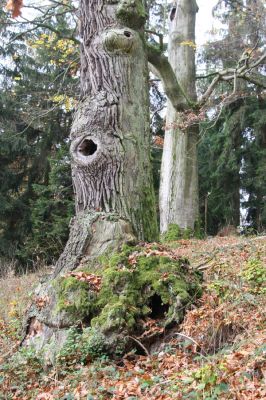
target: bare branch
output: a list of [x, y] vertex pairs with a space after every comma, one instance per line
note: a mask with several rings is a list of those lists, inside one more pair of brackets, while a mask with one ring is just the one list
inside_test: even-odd
[[149, 358], [150, 354], [146, 347], [142, 344], [139, 340], [132, 336], [128, 336], [128, 337], [136, 342], [144, 351]]
[[199, 102], [199, 105], [200, 107], [205, 104], [205, 103], [211, 95], [213, 92], [216, 86], [221, 79], [220, 75], [217, 75], [212, 81], [210, 85], [203, 95], [202, 96]]
[[159, 37], [160, 50], [163, 51], [163, 34], [155, 32], [156, 31], [149, 30], [145, 30], [145, 32], [151, 34], [151, 35], [155, 35]]
[[212, 73], [216, 75], [208, 88], [202, 96], [198, 104], [200, 107], [204, 105], [213, 92], [218, 83], [222, 81], [228, 81], [235, 80], [236, 78], [245, 80], [256, 85], [261, 87], [266, 88], [266, 76], [259, 73], [252, 72], [252, 70], [262, 64], [266, 58], [266, 52], [257, 60], [250, 64], [248, 63], [238, 68], [228, 68], [221, 71], [214, 73]]
[[178, 111], [182, 111], [186, 109], [195, 105], [186, 95], [180, 85], [176, 78], [175, 74], [167, 58], [157, 49], [153, 46], [147, 43], [148, 56], [148, 60], [151, 65], [155, 68], [155, 73], [161, 80], [163, 84], [166, 95], [171, 102], [174, 108]]
[[249, 66], [249, 69], [252, 69], [263, 63], [266, 58], [266, 53], [264, 53], [259, 59]]
[[216, 71], [209, 73], [205, 75], [200, 75], [196, 76], [196, 79], [206, 79], [213, 76], [215, 76], [219, 73]]
[[245, 74], [239, 75], [239, 78], [241, 78], [245, 80], [258, 86], [262, 87], [266, 89], [266, 76], [261, 74], [255, 73], [251, 73], [247, 75]]

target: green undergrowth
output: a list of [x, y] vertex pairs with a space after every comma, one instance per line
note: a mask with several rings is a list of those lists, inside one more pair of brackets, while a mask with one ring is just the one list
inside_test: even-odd
[[[147, 317], [156, 320], [159, 326], [163, 328], [179, 323], [183, 319], [185, 307], [193, 302], [201, 294], [200, 279], [200, 274], [190, 271], [186, 260], [182, 259], [177, 260], [167, 256], [149, 253], [141, 246], [134, 247], [124, 246], [121, 251], [110, 256], [102, 256], [98, 261], [97, 275], [101, 277], [101, 286], [98, 292], [92, 289], [87, 282], [83, 282], [72, 276], [62, 277], [55, 282], [58, 288], [58, 312], [66, 312], [70, 319], [83, 321], [87, 326], [85, 342], [93, 343], [99, 335], [106, 338], [102, 348], [108, 352], [108, 347], [112, 352], [123, 353], [129, 345], [128, 335], [143, 333], [143, 322]], [[89, 275], [95, 273], [95, 265], [78, 271]], [[79, 337], [79, 342], [84, 342], [82, 332]]]
[[70, 328], [67, 340], [57, 356], [57, 364], [69, 366], [74, 365], [79, 361], [82, 365], [87, 364], [90, 360], [99, 358], [103, 356], [107, 351], [104, 335], [100, 332], [99, 332], [94, 328], [87, 327], [81, 330], [74, 327]]
[[261, 294], [266, 294], [266, 270], [265, 266], [262, 261], [258, 258], [251, 258], [246, 264], [240, 274], [242, 278], [250, 287], [249, 291], [252, 293]]

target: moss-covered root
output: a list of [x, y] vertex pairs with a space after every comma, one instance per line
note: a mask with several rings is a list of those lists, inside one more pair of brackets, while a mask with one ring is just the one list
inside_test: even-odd
[[[99, 260], [100, 266], [97, 276], [92, 274], [89, 266], [75, 276], [62, 277], [57, 281], [58, 289], [58, 312], [66, 312], [71, 320], [78, 319], [83, 321], [83, 325], [88, 327], [84, 330], [79, 332], [77, 342], [74, 347], [83, 347], [77, 351], [82, 352], [82, 358], [87, 351], [93, 357], [101, 351], [108, 354], [121, 354], [137, 344], [130, 339], [134, 336], [149, 344], [164, 331], [182, 321], [185, 309], [201, 292], [199, 275], [189, 270], [187, 261], [173, 258], [160, 248], [124, 246], [120, 253], [116, 253], [109, 257], [103, 257]], [[98, 284], [97, 289], [90, 283], [97, 280]], [[93, 343], [97, 343], [97, 349], [93, 347]], [[63, 347], [62, 352], [67, 351]]]

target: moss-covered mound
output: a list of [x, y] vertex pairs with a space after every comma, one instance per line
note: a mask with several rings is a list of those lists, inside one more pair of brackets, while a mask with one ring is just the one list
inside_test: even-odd
[[194, 229], [188, 228], [183, 229], [178, 226], [180, 225], [174, 224], [169, 224], [168, 229], [166, 232], [161, 235], [161, 241], [162, 243], [166, 243], [179, 240], [182, 239], [188, 239], [192, 238], [203, 239], [204, 235], [204, 232], [201, 226], [201, 223], [198, 219], [195, 223]]
[[[66, 313], [69, 321], [77, 322], [78, 319], [82, 328], [76, 341], [89, 349], [92, 354], [99, 349], [106, 353], [122, 353], [134, 345], [136, 347], [138, 342], [149, 344], [166, 330], [179, 323], [183, 318], [186, 307], [194, 301], [201, 294], [200, 283], [200, 275], [190, 270], [187, 260], [176, 258], [162, 246], [148, 245], [141, 247], [132, 247], [124, 246], [121, 251], [110, 256], [105, 256], [98, 260], [98, 264], [84, 268], [57, 279], [56, 284], [58, 291], [58, 312]], [[75, 335], [72, 329], [70, 339], [72, 344]], [[93, 349], [92, 343], [97, 343], [97, 349]]]

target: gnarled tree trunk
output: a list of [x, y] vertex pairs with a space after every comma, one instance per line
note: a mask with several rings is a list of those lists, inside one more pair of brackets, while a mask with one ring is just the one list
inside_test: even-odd
[[57, 278], [76, 268], [86, 260], [97, 257], [108, 250], [117, 249], [119, 244], [136, 239], [151, 241], [157, 238], [157, 227], [150, 161], [150, 139], [147, 76], [147, 61], [143, 35], [146, 15], [142, 0], [80, 0], [81, 52], [81, 88], [82, 98], [75, 116], [71, 132], [72, 173], [75, 192], [76, 216], [71, 223], [70, 237], [63, 253], [57, 263], [52, 279], [40, 286], [36, 295], [37, 299], [44, 299], [40, 308], [39, 300], [33, 303], [27, 315], [25, 343], [34, 341], [38, 337], [38, 347], [42, 347], [52, 339], [59, 345], [65, 340], [67, 330], [74, 320], [68, 320], [65, 312], [58, 312], [58, 296], [53, 283]]
[[[145, 10], [141, 0], [127, 1], [80, 0], [82, 46], [81, 44], [81, 86], [82, 100], [76, 113], [71, 133], [72, 172], [75, 195], [77, 217], [74, 222], [69, 241], [57, 265], [57, 270], [64, 269], [69, 262], [73, 265], [73, 257], [89, 256], [91, 251], [98, 255], [108, 247], [116, 248], [119, 237], [123, 238], [125, 229], [132, 232], [137, 239], [150, 241], [157, 238], [157, 227], [150, 159], [149, 106], [147, 84], [147, 61], [144, 43], [143, 30], [145, 19]], [[108, 235], [106, 240], [103, 233], [110, 228], [108, 221], [103, 223], [107, 219], [118, 217], [123, 220], [122, 227], [114, 228], [121, 232], [120, 236], [112, 233], [114, 244]], [[100, 234], [95, 241], [95, 235], [89, 236], [83, 228], [83, 221], [88, 220], [88, 215], [97, 225], [101, 219]], [[78, 242], [79, 252], [75, 255], [76, 249], [75, 242]]]
[[[176, 110], [170, 100], [168, 100], [166, 120], [166, 128], [161, 170], [160, 195], [160, 224], [161, 232], [167, 231], [169, 224], [177, 224], [181, 229], [193, 228], [198, 216], [198, 181], [197, 156], [198, 126], [194, 125], [184, 129], [184, 115]], [[198, 8], [195, 0], [177, 0], [175, 5], [172, 10], [171, 15], [168, 50], [169, 54], [169, 61], [174, 71], [178, 81], [184, 91], [190, 99], [196, 101], [195, 76], [195, 21]]]

